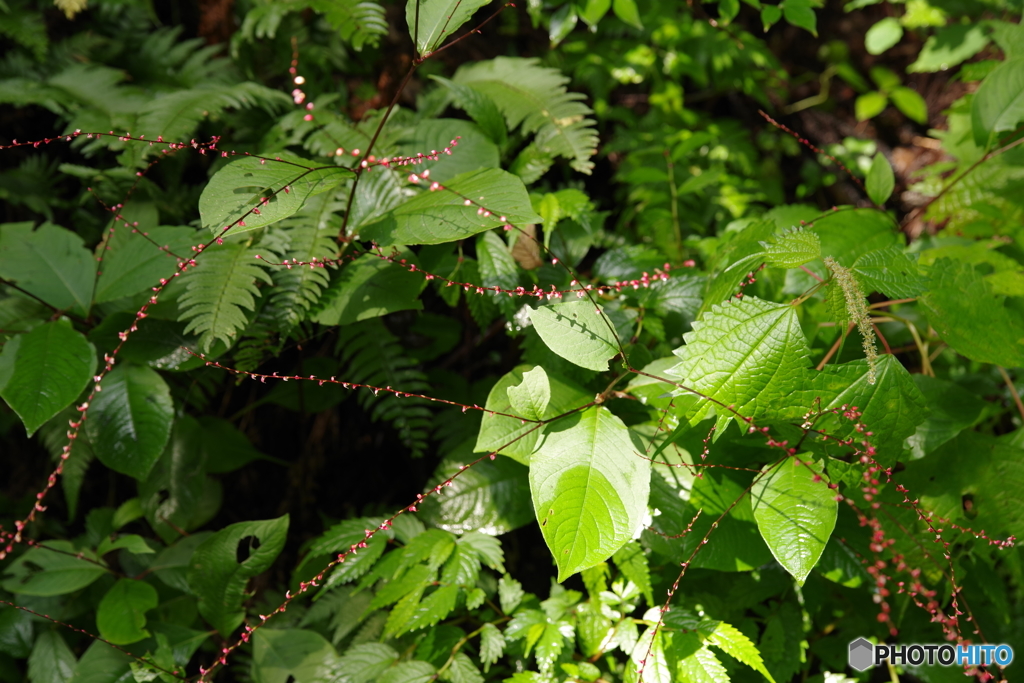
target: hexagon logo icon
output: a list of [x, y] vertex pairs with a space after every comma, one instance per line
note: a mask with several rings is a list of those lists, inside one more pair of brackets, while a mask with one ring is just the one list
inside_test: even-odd
[[848, 659], [849, 665], [854, 669], [858, 671], [864, 671], [874, 665], [874, 647], [869, 641], [862, 637], [850, 643]]

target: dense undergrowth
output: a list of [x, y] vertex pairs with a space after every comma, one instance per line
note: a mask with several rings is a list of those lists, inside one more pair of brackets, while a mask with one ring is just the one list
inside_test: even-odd
[[0, 681], [43, 683], [199, 680], [389, 683], [762, 681], [1011, 680], [1018, 667], [847, 666], [850, 642], [1008, 644], [1024, 655], [1024, 558], [1014, 542], [1024, 531], [1024, 199], [1024, 41], [1019, 2], [947, 0], [685, 4], [635, 0], [530, 0], [523, 6], [461, 0], [309, 0], [176, 3], [8, 0], [0, 5], [0, 198], [0, 435]]

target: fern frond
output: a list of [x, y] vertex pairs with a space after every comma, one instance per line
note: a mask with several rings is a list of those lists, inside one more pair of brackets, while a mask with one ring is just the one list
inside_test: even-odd
[[179, 320], [189, 321], [184, 333], [200, 333], [200, 346], [207, 352], [215, 340], [222, 340], [230, 347], [238, 331], [246, 327], [250, 321], [243, 309], [253, 311], [256, 307], [255, 297], [260, 296], [257, 279], [269, 284], [273, 282], [256, 259], [256, 250], [241, 242], [227, 242], [208, 248], [194, 267], [183, 276], [186, 291], [179, 300], [180, 311]]
[[364, 45], [376, 46], [379, 42], [380, 37], [387, 34], [388, 27], [383, 6], [378, 2], [370, 0], [314, 0], [309, 3], [312, 8], [324, 14], [326, 19], [355, 50], [361, 51]]
[[490, 97], [505, 116], [510, 130], [521, 124], [523, 133], [535, 133], [535, 143], [538, 148], [553, 155], [569, 158], [574, 169], [589, 174], [594, 166], [590, 159], [596, 152], [598, 137], [593, 120], [586, 117], [593, 111], [581, 101], [585, 95], [565, 90], [569, 79], [557, 69], [542, 67], [537, 59], [499, 57], [491, 61], [481, 62], [460, 68], [453, 79], [457, 83], [466, 85]]
[[[333, 258], [337, 253], [337, 244], [334, 238], [338, 232], [338, 226], [331, 219], [344, 205], [335, 201], [329, 192], [311, 198], [301, 213], [284, 221], [281, 230], [287, 240], [287, 247], [284, 251], [285, 258], [290, 261], [308, 262]], [[286, 334], [305, 318], [305, 314], [319, 299], [330, 278], [328, 269], [319, 267], [297, 266], [291, 268], [281, 267], [271, 272], [274, 286], [270, 293], [266, 313], [279, 333]]]
[[252, 82], [243, 82], [231, 86], [206, 84], [185, 90], [168, 93], [153, 99], [142, 108], [138, 124], [133, 131], [151, 138], [162, 136], [165, 140], [182, 141], [189, 138], [201, 120], [207, 117], [216, 115], [226, 108], [241, 108], [262, 107], [271, 111], [284, 109], [291, 102], [285, 94]]
[[[378, 318], [342, 327], [337, 346], [341, 362], [346, 366], [345, 377], [352, 382], [396, 389], [403, 391], [421, 393], [429, 389], [426, 376], [413, 359], [403, 355], [403, 347], [397, 338], [391, 334]], [[392, 423], [402, 441], [417, 458], [425, 453], [432, 414], [425, 399], [414, 397], [400, 397], [391, 393], [375, 395], [369, 391], [358, 394], [361, 406], [369, 411], [372, 420]]]

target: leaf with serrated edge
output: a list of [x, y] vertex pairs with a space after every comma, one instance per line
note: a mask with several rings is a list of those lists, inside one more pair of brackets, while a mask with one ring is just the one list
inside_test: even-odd
[[542, 444], [531, 460], [530, 480], [535, 512], [545, 540], [555, 559], [560, 581], [577, 572], [605, 560], [632, 538], [646, 513], [650, 481], [650, 463], [636, 455], [644, 448], [632, 442], [630, 433], [621, 420], [603, 407], [593, 407], [576, 417], [567, 418], [546, 435]]
[[437, 244], [463, 239], [508, 223], [523, 225], [540, 222], [541, 218], [533, 212], [526, 190], [521, 179], [500, 169], [488, 168], [462, 174], [445, 183], [445, 190], [426, 191], [401, 204], [387, 213], [379, 220], [359, 230], [359, 239], [366, 241], [371, 240], [383, 247], [401, 244], [406, 245]]
[[818, 560], [835, 526], [838, 510], [835, 494], [821, 477], [821, 467], [796, 456], [768, 469], [755, 481], [751, 490], [753, 512], [761, 535], [780, 564], [802, 585]]
[[921, 276], [916, 263], [904, 251], [900, 246], [894, 245], [883, 249], [871, 251], [859, 257], [853, 265], [853, 271], [864, 293], [878, 291], [892, 298], [911, 298], [920, 295], [925, 289], [925, 279]]
[[761, 243], [765, 250], [763, 258], [769, 265], [784, 268], [796, 268], [821, 256], [821, 248], [819, 236], [813, 232], [802, 230], [795, 230], [775, 236], [772, 240]]
[[[719, 403], [713, 404], [705, 398], [699, 401], [690, 422], [695, 423], [704, 417], [713, 406], [730, 406], [732, 410], [718, 409], [718, 426], [721, 430], [737, 414], [756, 419], [770, 414], [785, 402], [794, 388], [794, 378], [800, 377], [807, 364], [809, 349], [794, 307], [764, 301], [751, 296], [712, 308], [703, 320], [693, 322], [693, 331], [684, 335], [687, 344], [674, 352], [684, 360], [669, 373], [669, 377], [679, 377], [684, 385]], [[690, 393], [680, 389], [675, 394]]]
[[749, 638], [733, 626], [724, 622], [718, 622], [717, 626], [708, 637], [708, 642], [745, 664], [763, 674], [772, 683], [776, 683], [764, 665], [763, 660], [757, 648]]
[[364, 643], [352, 646], [341, 659], [337, 670], [344, 675], [344, 679], [352, 683], [368, 683], [376, 679], [398, 659], [399, 655], [394, 649], [384, 643]]
[[572, 363], [591, 370], [604, 371], [609, 369], [608, 360], [619, 353], [618, 341], [611, 324], [603, 315], [601, 309], [587, 299], [542, 306], [530, 312], [530, 317], [541, 338], [551, 350]]

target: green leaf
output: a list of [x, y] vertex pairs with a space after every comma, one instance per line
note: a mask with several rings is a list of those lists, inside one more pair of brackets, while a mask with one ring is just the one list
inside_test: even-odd
[[916, 264], [906, 253], [902, 247], [894, 245], [886, 248], [869, 252], [859, 257], [854, 263], [852, 269], [864, 293], [878, 291], [891, 298], [909, 298], [918, 296], [925, 291], [925, 280], [921, 275]]
[[858, 121], [864, 121], [873, 118], [882, 112], [887, 105], [888, 99], [885, 94], [877, 91], [872, 91], [859, 96], [855, 99], [855, 115]]
[[139, 293], [159, 284], [159, 280], [169, 278], [177, 268], [178, 262], [172, 253], [187, 258], [192, 255], [190, 247], [199, 241], [196, 230], [183, 227], [158, 227], [147, 230], [144, 235], [136, 234], [122, 225], [114, 234], [109, 244], [110, 253], [105, 255], [100, 266], [100, 274], [95, 291], [95, 303], [111, 301]]
[[320, 683], [335, 678], [334, 670], [339, 664], [339, 658], [333, 646], [319, 634], [313, 631], [300, 629], [279, 629], [261, 628], [253, 634], [252, 674], [255, 683], [286, 683], [290, 680], [300, 683]]
[[795, 229], [773, 237], [771, 240], [761, 243], [765, 250], [763, 256], [765, 262], [772, 266], [784, 268], [796, 268], [821, 256], [821, 247], [818, 235], [810, 231]]
[[490, 0], [409, 0], [406, 9], [406, 21], [420, 57], [425, 57], [434, 51], [472, 17], [476, 10], [488, 4]]
[[487, 672], [492, 664], [497, 663], [503, 654], [506, 644], [505, 638], [499, 629], [493, 624], [487, 622], [482, 628], [480, 635], [480, 659], [484, 666], [485, 673]]
[[801, 456], [795, 456], [764, 470], [751, 489], [753, 513], [761, 535], [780, 564], [802, 585], [817, 562], [835, 526], [838, 510], [835, 494], [821, 477], [822, 469], [818, 464], [801, 462]]
[[912, 378], [930, 410], [928, 417], [907, 440], [915, 459], [921, 458], [953, 438], [962, 431], [976, 422], [981, 416], [986, 404], [982, 399], [954, 382], [936, 378], [921, 374], [914, 374]]
[[694, 652], [680, 661], [678, 667], [679, 675], [682, 680], [691, 681], [695, 683], [716, 683], [729, 680], [726, 669], [705, 643]]
[[86, 650], [75, 666], [74, 673], [71, 679], [71, 683], [127, 683], [132, 680], [131, 664], [134, 660], [128, 655], [100, 641], [94, 641]]
[[593, 407], [578, 415], [557, 423], [547, 435], [530, 462], [530, 480], [535, 512], [544, 537], [558, 568], [559, 581], [606, 559], [625, 544], [638, 530], [646, 512], [650, 480], [650, 463], [637, 455], [644, 448], [632, 441], [629, 431], [620, 419], [602, 407]]
[[[556, 69], [541, 66], [538, 59], [500, 57], [487, 61], [481, 61], [460, 67], [453, 79], [455, 82], [469, 86], [489, 96], [504, 114], [509, 130], [521, 125], [523, 134], [535, 134], [533, 145], [541, 152], [570, 159], [571, 166], [579, 172], [589, 174], [594, 166], [590, 159], [596, 152], [598, 138], [593, 120], [587, 118], [593, 111], [582, 102], [584, 95], [565, 90], [569, 78]], [[543, 159], [531, 153], [530, 158], [536, 163], [543, 163]], [[524, 223], [536, 223], [540, 220], [531, 220]], [[524, 173], [521, 164], [518, 173]]]
[[[480, 284], [485, 288], [499, 288], [503, 290], [514, 290], [519, 284], [518, 267], [508, 247], [495, 231], [488, 231], [478, 236], [476, 242], [478, 263], [481, 277]], [[496, 303], [503, 313], [511, 317], [520, 306], [520, 302], [506, 293], [497, 291], [492, 294]]]
[[578, 11], [580, 18], [590, 26], [596, 26], [612, 7], [612, 0], [585, 0], [580, 7]]
[[789, 24], [805, 29], [813, 35], [817, 37], [816, 22], [816, 16], [810, 4], [809, 0], [786, 0], [780, 5], [783, 15]]
[[284, 152], [265, 154], [265, 158], [245, 157], [231, 162], [217, 171], [204, 189], [199, 200], [199, 209], [203, 227], [218, 235], [230, 225], [232, 234], [267, 226], [295, 214], [308, 198], [337, 186], [344, 179], [353, 175], [351, 170], [335, 166], [318, 167], [308, 160]]
[[545, 414], [551, 398], [551, 389], [547, 374], [542, 367], [538, 366], [531, 370], [523, 373], [523, 381], [518, 385], [508, 387], [508, 394], [509, 402], [514, 413], [532, 420], [542, 420]]
[[716, 622], [714, 631], [708, 635], [707, 639], [710, 644], [719, 648], [736, 659], [763, 674], [771, 683], [776, 683], [764, 665], [761, 655], [752, 641], [740, 631], [730, 624], [723, 622]]
[[95, 279], [96, 263], [79, 235], [47, 222], [33, 231], [31, 223], [4, 224], [0, 233], [0, 277], [7, 279], [59, 310], [69, 310], [84, 315], [89, 311]]
[[905, 115], [912, 120], [922, 125], [928, 123], [928, 113], [927, 104], [923, 97], [911, 88], [901, 86], [893, 89], [889, 92], [889, 96], [893, 104]]
[[928, 37], [916, 60], [907, 67], [907, 73], [913, 73], [945, 71], [969, 59], [982, 50], [990, 42], [983, 26], [978, 23], [952, 23], [938, 29], [934, 35]]
[[[451, 155], [441, 154], [436, 161], [431, 162], [429, 180], [444, 184], [457, 176], [483, 168], [491, 168], [500, 167], [500, 153], [496, 144], [478, 126], [464, 120], [444, 118], [438, 119], [428, 118], [421, 121], [401, 149], [402, 153], [409, 156], [414, 156], [418, 153], [426, 154], [449, 147], [457, 139], [457, 146]], [[504, 131], [504, 122], [495, 108], [493, 113], [498, 116], [497, 122]]]
[[[378, 221], [360, 229], [359, 240], [373, 241], [382, 246], [428, 244], [437, 244], [459, 240], [508, 223], [523, 225], [540, 222], [540, 217], [533, 213], [525, 187], [518, 177], [496, 168], [489, 168], [463, 174], [446, 183], [443, 190], [423, 192], [388, 212]], [[479, 204], [466, 205], [467, 199]], [[491, 214], [484, 214], [484, 208]]]
[[[427, 284], [422, 273], [412, 272], [401, 265], [387, 261], [372, 253], [366, 253], [346, 265], [339, 276], [334, 278], [322, 295], [312, 319], [326, 325], [345, 325], [403, 310], [421, 310], [423, 306], [417, 297]], [[411, 252], [403, 250], [399, 253], [411, 263], [417, 262]]]
[[505, 614], [511, 614], [520, 603], [524, 596], [526, 595], [520, 583], [506, 573], [498, 582], [498, 592], [501, 609]]
[[67, 594], [88, 586], [108, 571], [91, 551], [76, 549], [69, 541], [55, 540], [31, 548], [4, 569], [9, 576], [2, 584], [4, 590], [17, 594], [47, 597]]
[[256, 280], [272, 284], [272, 280], [255, 258], [260, 253], [242, 242], [229, 241], [208, 248], [197, 262], [182, 278], [186, 292], [179, 298], [180, 313], [179, 320], [188, 322], [185, 333], [200, 333], [200, 347], [208, 353], [218, 339], [230, 347], [238, 331], [250, 324], [242, 309], [256, 310], [255, 297], [261, 296]]
[[480, 91], [439, 76], [431, 75], [432, 79], [446, 87], [451, 93], [454, 98], [454, 104], [465, 111], [477, 124], [485, 135], [500, 148], [505, 146], [508, 141], [508, 133], [503, 115], [494, 100], [484, 93]]
[[75, 671], [76, 659], [73, 653], [57, 630], [44, 630], [38, 637], [28, 660], [28, 679], [34, 683], [69, 683]]
[[89, 417], [85, 424], [87, 433], [99, 460], [109, 468], [140, 480], [145, 478], [159, 458], [170, 436], [174, 410], [169, 388], [157, 372], [147, 367], [126, 363], [117, 365], [106, 377], [92, 402]]
[[612, 7], [616, 16], [625, 23], [630, 25], [639, 30], [643, 30], [643, 26], [635, 0], [613, 0]]
[[608, 360], [619, 353], [619, 344], [611, 322], [604, 317], [603, 310], [585, 298], [579, 300], [540, 306], [530, 312], [530, 318], [544, 343], [555, 353], [578, 366], [597, 371], [609, 370]]
[[929, 322], [943, 340], [959, 353], [973, 360], [1010, 367], [1024, 367], [1024, 325], [1019, 312], [1008, 307], [1006, 298], [992, 294], [990, 285], [972, 265], [944, 258], [935, 261], [930, 271], [931, 287], [920, 299], [927, 313]]
[[767, 32], [768, 29], [782, 18], [782, 10], [778, 6], [770, 5], [764, 5], [761, 10], [761, 19], [764, 31]]
[[0, 356], [0, 395], [22, 420], [29, 436], [52, 417], [72, 403], [91, 380], [96, 364], [96, 350], [83, 335], [73, 329], [69, 321], [63, 319], [41, 325], [26, 333], [15, 337], [5, 345]]
[[[515, 418], [489, 414], [495, 412], [515, 414], [508, 396], [508, 389], [521, 383], [530, 366], [520, 366], [502, 377], [490, 390], [476, 443], [473, 449], [476, 453], [494, 451], [508, 456], [523, 464], [528, 464], [531, 456], [535, 449], [543, 429]], [[549, 419], [582, 406], [592, 398], [587, 392], [573, 383], [553, 375], [549, 375], [550, 400], [543, 419]]]
[[1017, 58], [1002, 63], [987, 76], [974, 95], [971, 112], [973, 133], [975, 142], [979, 147], [987, 147], [993, 134], [1014, 130], [1024, 118], [1024, 58]]
[[484, 679], [470, 657], [464, 652], [460, 651], [455, 654], [451, 664], [447, 671], [440, 675], [441, 679], [450, 683], [484, 683]]
[[123, 534], [112, 541], [110, 537], [104, 538], [97, 548], [97, 555], [101, 557], [115, 550], [122, 549], [126, 549], [133, 554], [152, 554], [156, 551], [149, 546], [141, 536], [134, 534]]
[[649, 606], [655, 606], [648, 561], [643, 549], [638, 542], [632, 541], [620, 548], [612, 557], [616, 566], [625, 578], [635, 584], [643, 594]]
[[228, 635], [243, 622], [245, 613], [243, 603], [248, 580], [266, 570], [284, 547], [290, 517], [286, 515], [273, 520], [242, 522], [229, 525], [204, 541], [195, 551], [191, 559], [188, 580], [191, 590], [198, 598], [199, 613], [224, 636]]
[[150, 633], [144, 628], [146, 624], [146, 612], [157, 607], [159, 600], [156, 588], [143, 581], [124, 578], [119, 580], [107, 592], [100, 602], [96, 616], [96, 621], [101, 637], [116, 645], [127, 645], [149, 637]]
[[898, 43], [903, 35], [903, 28], [895, 17], [886, 17], [873, 25], [864, 36], [866, 52], [875, 56], [881, 54]]
[[876, 206], [882, 207], [892, 194], [895, 186], [895, 177], [891, 166], [883, 154], [879, 153], [874, 157], [866, 179], [866, 189], [869, 197]]
[[[780, 406], [786, 404], [797, 379], [806, 366], [809, 350], [794, 307], [763, 301], [752, 296], [713, 307], [703, 320], [693, 323], [693, 331], [683, 336], [687, 344], [674, 352], [682, 358], [682, 362], [670, 371], [669, 376], [680, 378], [682, 384], [704, 395], [695, 405], [690, 419], [693, 424], [702, 419], [714, 407], [718, 413], [718, 427], [722, 428], [737, 415], [755, 418], [771, 414]], [[690, 393], [676, 388], [677, 396]], [[730, 406], [730, 411], [721, 407]]]

